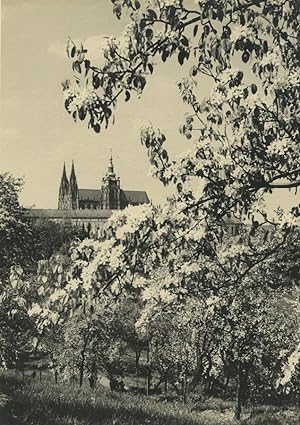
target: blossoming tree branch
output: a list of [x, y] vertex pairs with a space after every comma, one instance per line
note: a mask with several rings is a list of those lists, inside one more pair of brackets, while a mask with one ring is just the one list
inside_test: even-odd
[[[96, 305], [123, 293], [135, 294], [145, 307], [137, 324], [142, 333], [150, 327], [153, 319], [170, 306], [192, 302], [198, 303], [222, 335], [227, 330], [237, 361], [240, 383], [255, 364], [267, 342], [266, 333], [269, 311], [280, 308], [275, 301], [280, 299], [293, 314], [291, 321], [300, 314], [296, 296], [300, 275], [293, 269], [299, 250], [299, 233], [296, 225], [299, 218], [299, 206], [295, 205], [289, 213], [279, 215], [275, 221], [268, 217], [264, 203], [264, 195], [275, 190], [296, 190], [300, 183], [299, 140], [299, 101], [300, 93], [299, 52], [300, 47], [298, 2], [294, 0], [247, 0], [151, 1], [113, 0], [113, 12], [119, 20], [125, 13], [131, 20], [120, 38], [109, 38], [104, 53], [105, 64], [101, 67], [90, 62], [86, 48], [69, 40], [67, 51], [72, 63], [74, 78], [64, 83], [65, 108], [74, 120], [86, 121], [89, 128], [98, 133], [114, 121], [114, 110], [119, 101], [129, 102], [134, 94], [141, 95], [145, 86], [155, 73], [157, 62], [177, 58], [179, 67], [186, 62], [190, 63], [190, 72], [178, 85], [180, 99], [190, 109], [178, 129], [190, 142], [190, 149], [175, 161], [165, 149], [166, 135], [160, 130], [145, 126], [141, 132], [141, 141], [147, 150], [154, 175], [165, 185], [172, 184], [177, 188], [174, 199], [162, 207], [144, 205], [117, 212], [108, 220], [103, 240], [85, 240], [72, 246], [69, 260], [62, 263], [58, 258], [41, 264], [38, 282], [40, 300], [29, 309], [30, 316], [39, 316], [41, 328], [53, 323], [58, 324], [79, 308], [85, 312], [93, 311]], [[299, 356], [299, 336], [295, 331], [288, 347], [279, 359], [287, 364], [282, 382], [289, 381]], [[247, 215], [252, 225], [241, 229], [237, 238], [227, 238], [224, 225], [227, 216], [234, 216], [241, 222]], [[201, 97], [201, 83], [203, 77], [212, 79], [211, 95], [205, 99]], [[285, 323], [281, 329], [279, 345], [286, 345]], [[256, 341], [257, 350], [251, 353], [250, 341]], [[262, 225], [268, 221], [275, 225], [268, 229]], [[257, 300], [264, 300], [265, 304], [257, 304]]]
[[[147, 82], [151, 83], [151, 74], [155, 73], [156, 63], [176, 56], [180, 67], [184, 62], [190, 62], [190, 73], [178, 85], [182, 101], [191, 109], [180, 126], [181, 133], [191, 141], [190, 151], [177, 161], [170, 157], [164, 146], [166, 135], [151, 128], [142, 129], [141, 140], [148, 152], [155, 175], [165, 184], [176, 183], [178, 191], [178, 198], [187, 203], [186, 208], [202, 211], [220, 220], [226, 213], [235, 213], [239, 215], [252, 209], [262, 209], [260, 205], [262, 194], [273, 190], [297, 188], [300, 184], [299, 143], [299, 13], [297, 0], [276, 0], [176, 1], [155, 0], [149, 1], [116, 0], [112, 2], [115, 15], [120, 19], [125, 12], [131, 19], [120, 38], [110, 38], [104, 51], [105, 63], [101, 68], [92, 64], [88, 58], [88, 51], [70, 41], [67, 49], [75, 75], [74, 80], [64, 83], [65, 107], [74, 119], [86, 120], [90, 128], [99, 133], [113, 118], [113, 111], [119, 100], [129, 101], [133, 93], [141, 94]], [[211, 94], [206, 100], [200, 96], [202, 76], [211, 78], [212, 84]], [[196, 196], [190, 189], [190, 178], [205, 184], [201, 194]], [[300, 215], [296, 205], [292, 215]]]

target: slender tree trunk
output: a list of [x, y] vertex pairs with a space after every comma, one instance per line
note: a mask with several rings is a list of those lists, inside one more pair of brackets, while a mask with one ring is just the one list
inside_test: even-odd
[[83, 350], [81, 353], [81, 361], [79, 371], [79, 384], [81, 388], [83, 384], [84, 371], [85, 361], [85, 355]]
[[185, 371], [183, 383], [182, 388], [182, 395], [183, 403], [186, 404], [187, 400], [187, 375], [186, 371]]
[[72, 385], [73, 389], [75, 385], [75, 371], [74, 356], [74, 348], [72, 351]]
[[148, 397], [150, 393], [151, 381], [151, 371], [149, 361], [150, 363], [150, 357], [149, 348], [147, 348], [147, 368], [146, 385], [146, 394]]
[[238, 366], [237, 384], [236, 399], [235, 417], [238, 421], [241, 418], [242, 406], [245, 400], [245, 396], [246, 392], [248, 375], [248, 370], [239, 363]]
[[167, 394], [168, 392], [168, 377], [165, 377], [164, 386], [164, 393]]
[[240, 375], [238, 374], [237, 390], [236, 395], [236, 401], [235, 414], [235, 418], [238, 420], [240, 420], [241, 415], [242, 399], [242, 391]]
[[91, 390], [92, 388], [93, 390], [96, 386], [97, 376], [97, 367], [96, 362], [97, 361], [93, 360], [92, 366], [91, 368], [89, 380]]
[[140, 350], [136, 349], [135, 356], [135, 363], [136, 371], [138, 374], [139, 366], [139, 361], [141, 353]]
[[141, 351], [137, 349], [136, 348], [135, 355], [135, 361], [136, 377], [136, 385], [137, 389], [139, 385], [138, 375], [139, 377], [139, 361], [141, 353]]

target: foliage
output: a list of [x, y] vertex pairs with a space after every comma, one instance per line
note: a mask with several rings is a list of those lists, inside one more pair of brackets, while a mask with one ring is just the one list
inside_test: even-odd
[[[109, 38], [104, 52], [105, 64], [100, 68], [91, 64], [85, 49], [69, 41], [68, 50], [76, 80], [64, 84], [65, 106], [74, 119], [88, 120], [88, 125], [98, 133], [113, 117], [112, 109], [122, 94], [128, 102], [133, 93], [141, 94], [158, 58], [164, 62], [176, 56], [180, 65], [191, 60], [190, 75], [179, 83], [180, 96], [190, 110], [179, 130], [191, 141], [191, 149], [175, 162], [165, 148], [166, 135], [148, 126], [141, 131], [141, 141], [148, 151], [154, 174], [164, 184], [176, 184], [177, 194], [167, 205], [160, 208], [144, 205], [117, 212], [108, 220], [103, 239], [73, 242], [69, 258], [54, 257], [41, 263], [37, 283], [39, 300], [29, 309], [29, 317], [38, 316], [40, 330], [51, 325], [60, 326], [65, 322], [64, 337], [65, 357], [60, 360], [68, 366], [75, 353], [75, 365], [80, 368], [84, 355], [85, 369], [91, 374], [100, 358], [106, 370], [118, 363], [124, 342], [119, 333], [121, 328], [117, 309], [100, 305], [123, 295], [143, 300], [143, 308], [135, 327], [148, 347], [148, 364], [165, 377], [187, 389], [187, 380], [192, 386], [201, 381], [211, 390], [221, 383], [224, 389], [235, 386], [237, 397], [237, 418], [246, 399], [269, 398], [283, 369], [282, 385], [297, 370], [298, 356], [293, 348], [298, 346], [297, 299], [298, 273], [293, 266], [298, 257], [295, 253], [299, 208], [295, 206], [290, 213], [270, 222], [263, 202], [264, 195], [276, 189], [293, 189], [299, 186], [299, 158], [297, 144], [299, 137], [299, 26], [296, 0], [197, 1], [193, 7], [185, 0], [140, 2], [113, 0], [114, 12], [118, 18], [129, 10], [131, 22], [120, 39]], [[198, 85], [211, 78], [212, 91], [209, 99], [202, 99]], [[225, 228], [229, 225], [239, 230], [230, 238]], [[103, 352], [110, 349], [117, 355], [107, 360]], [[139, 344], [130, 324], [130, 339]], [[238, 225], [230, 220], [238, 218]]]
[[[103, 125], [107, 126], [113, 114], [112, 109], [119, 98], [124, 97], [128, 102], [132, 93], [141, 94], [159, 59], [166, 63], [171, 57], [177, 57], [179, 64], [190, 62], [190, 74], [179, 83], [180, 95], [190, 110], [179, 130], [192, 142], [192, 148], [177, 161], [170, 158], [164, 146], [166, 138], [164, 134], [151, 128], [144, 128], [140, 137], [148, 152], [154, 173], [165, 185], [172, 182], [177, 185], [178, 198], [185, 201], [189, 207], [200, 210], [219, 219], [227, 213], [240, 213], [259, 209], [263, 212], [260, 195], [278, 188], [295, 188], [300, 185], [299, 176], [300, 168], [297, 142], [299, 138], [299, 9], [297, 0], [259, 0], [231, 1], [199, 0], [193, 5], [185, 0], [172, 1], [158, 0], [143, 2], [127, 0], [113, 0], [113, 12], [119, 19], [128, 11], [130, 21], [120, 38], [110, 37], [104, 51], [105, 65], [101, 68], [91, 63], [86, 50], [70, 41], [67, 49], [76, 79], [64, 83], [65, 107], [74, 119], [88, 120], [88, 125], [99, 133]], [[209, 78], [212, 85], [211, 96], [207, 99], [201, 98], [201, 83], [206, 84]], [[192, 191], [190, 185], [191, 178], [203, 189], [199, 195]], [[296, 205], [292, 215], [300, 216]]]
[[[131, 332], [123, 333], [124, 329], [130, 326], [131, 315], [124, 316], [124, 300], [113, 301], [107, 300], [106, 303], [103, 299], [101, 305], [97, 305], [90, 311], [83, 312], [79, 311], [75, 312], [74, 316], [65, 322], [61, 330], [62, 337], [52, 353], [53, 363], [57, 370], [63, 371], [64, 380], [75, 379], [75, 375], [79, 377], [79, 382], [81, 386], [85, 377], [88, 377], [91, 387], [95, 386], [99, 373], [103, 373], [112, 380], [114, 377], [123, 376], [125, 371], [124, 354], [127, 347], [127, 339], [132, 338]], [[132, 331], [134, 328], [134, 321], [131, 325]]]
[[48, 219], [38, 219], [31, 224], [34, 237], [32, 244], [36, 252], [36, 260], [47, 259], [56, 254], [67, 255], [71, 242], [76, 239], [83, 239], [82, 230], [74, 226], [69, 222], [58, 223]]
[[[168, 378], [175, 386], [179, 383], [193, 387], [200, 382], [207, 383], [209, 387], [221, 384], [225, 389], [229, 382], [242, 382], [243, 390], [240, 395], [242, 402], [251, 395], [254, 400], [260, 397], [264, 399], [274, 395], [276, 381], [285, 362], [291, 354], [298, 338], [296, 281], [290, 278], [287, 258], [293, 258], [297, 232], [287, 231], [259, 226], [251, 231], [242, 228], [236, 237], [224, 236], [220, 243], [212, 230], [204, 231], [191, 225], [190, 218], [171, 214], [172, 208], [166, 215], [169, 224], [158, 225], [163, 213], [148, 205], [117, 212], [108, 222], [106, 239], [102, 240], [85, 240], [74, 245], [71, 254], [72, 261], [66, 261], [64, 268], [56, 263], [45, 263], [46, 268], [41, 271], [38, 291], [46, 296], [42, 302], [33, 306], [29, 315], [36, 315], [42, 328], [52, 323], [60, 323], [75, 311], [85, 315], [96, 308], [101, 303], [108, 318], [112, 312], [117, 313], [119, 306], [117, 301], [123, 294], [141, 298], [143, 305], [139, 319], [135, 315], [136, 327], [142, 341], [148, 342], [150, 353], [149, 366], [163, 378]], [[118, 329], [118, 339], [122, 335], [120, 322], [116, 321], [112, 329]], [[104, 326], [113, 342], [115, 338], [109, 333], [110, 326]], [[108, 307], [108, 300], [112, 300], [116, 307]], [[77, 338], [73, 326], [70, 334]], [[100, 352], [102, 342], [98, 341]], [[83, 330], [88, 325], [84, 321]]]
[[[151, 309], [151, 318], [147, 304], [148, 316], [143, 316], [144, 322], [139, 322], [139, 329], [146, 329], [150, 340], [150, 357], [153, 370], [159, 372], [160, 376], [170, 382], [179, 394], [193, 391], [198, 384], [213, 394], [221, 396], [230, 394], [237, 381], [242, 380], [242, 403], [249, 399], [255, 402], [277, 399], [276, 388], [276, 381], [287, 358], [294, 348], [297, 338], [297, 313], [295, 306], [291, 312], [292, 299], [282, 295], [282, 290], [270, 290], [268, 286], [263, 285], [257, 286], [257, 280], [261, 278], [257, 273], [234, 286], [225, 287], [215, 296], [202, 293], [199, 297], [188, 300], [184, 304], [176, 302]], [[296, 394], [299, 389], [296, 383], [294, 389], [290, 384], [290, 391]]]
[[[148, 151], [153, 173], [164, 184], [174, 184], [178, 190], [174, 202], [161, 211], [151, 208], [141, 211], [136, 210], [137, 218], [129, 211], [110, 223], [109, 238], [101, 244], [80, 245], [74, 258], [82, 272], [77, 275], [78, 288], [82, 286], [91, 298], [111, 290], [114, 295], [136, 286], [152, 299], [151, 306], [199, 295], [206, 291], [208, 297], [219, 296], [221, 304], [224, 297], [223, 288], [230, 290], [249, 285], [249, 294], [242, 292], [246, 299], [269, 286], [299, 285], [299, 281], [291, 276], [297, 274], [290, 265], [293, 254], [287, 249], [289, 260], [285, 263], [278, 261], [291, 273], [289, 277], [280, 272], [277, 278], [276, 253], [288, 248], [287, 242], [299, 222], [299, 207], [295, 206], [289, 214], [280, 217], [280, 223], [275, 226], [275, 235], [266, 231], [255, 233], [261, 229], [258, 219], [268, 222], [263, 196], [277, 189], [297, 189], [300, 183], [298, 146], [299, 134], [299, 9], [297, 0], [196, 1], [195, 5], [183, 0], [170, 1], [158, 0], [143, 2], [127, 0], [113, 0], [113, 13], [120, 19], [127, 11], [130, 21], [120, 38], [109, 38], [104, 53], [105, 62], [103, 68], [90, 63], [87, 51], [70, 41], [67, 49], [76, 78], [64, 84], [65, 106], [74, 119], [87, 120], [88, 126], [98, 133], [113, 117], [113, 108], [122, 95], [128, 102], [133, 93], [141, 94], [159, 59], [166, 63], [172, 56], [181, 64], [190, 63], [190, 73], [178, 85], [180, 96], [189, 109], [179, 131], [190, 141], [191, 148], [175, 161], [165, 148], [166, 136], [160, 131], [148, 126], [141, 130], [141, 141]], [[224, 227], [227, 217], [246, 221], [246, 213], [252, 222], [247, 241], [224, 241]], [[201, 98], [201, 85], [211, 80], [211, 95], [206, 99]], [[156, 269], [161, 266], [169, 268], [169, 273], [164, 273], [160, 282], [152, 277]], [[263, 278], [254, 283], [249, 277], [252, 273]]]
[[14, 267], [11, 272], [10, 279], [2, 285], [0, 292], [0, 354], [1, 368], [5, 369], [14, 366], [23, 370], [25, 360], [30, 352], [34, 351], [36, 338], [38, 334], [34, 319], [29, 317], [27, 312], [30, 305], [37, 300], [36, 295], [36, 289], [33, 282], [29, 280], [24, 280], [23, 271], [20, 267]]
[[28, 266], [32, 261], [32, 247], [31, 243], [32, 237], [32, 231], [26, 217], [26, 210], [20, 205], [18, 197], [23, 185], [23, 180], [14, 177], [8, 173], [0, 174], [0, 238], [1, 242], [0, 247], [0, 281], [9, 277], [10, 269], [13, 265]]

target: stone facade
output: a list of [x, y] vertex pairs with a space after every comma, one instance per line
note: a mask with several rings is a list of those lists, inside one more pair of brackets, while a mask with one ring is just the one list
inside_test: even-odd
[[82, 189], [78, 188], [76, 175], [75, 172], [74, 161], [72, 164], [70, 179], [67, 178], [65, 164], [64, 167], [59, 190], [58, 203], [58, 209], [61, 210], [91, 209], [112, 210], [117, 210], [122, 209], [129, 205], [138, 205], [146, 203], [149, 203], [149, 199], [145, 191], [134, 191], [122, 190], [120, 186], [120, 178], [116, 176], [114, 169], [112, 157], [111, 156], [107, 174], [103, 177], [100, 189]]
[[118, 210], [123, 209], [129, 205], [138, 205], [150, 202], [146, 192], [144, 191], [132, 191], [122, 190], [120, 186], [120, 178], [115, 175], [112, 157], [109, 162], [108, 170], [102, 181], [101, 189], [82, 189], [78, 188], [74, 162], [72, 164], [70, 178], [67, 178], [66, 168], [64, 163], [63, 171], [58, 194], [58, 209], [32, 209], [27, 212], [30, 219], [35, 220], [48, 219], [63, 223], [67, 221], [84, 230], [85, 233], [91, 236], [100, 236], [105, 223], [114, 210]]

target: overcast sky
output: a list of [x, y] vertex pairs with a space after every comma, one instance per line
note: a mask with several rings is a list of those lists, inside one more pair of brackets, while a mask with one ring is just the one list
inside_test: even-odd
[[[175, 61], [160, 65], [155, 73], [149, 80], [142, 97], [126, 104], [122, 101], [117, 105], [115, 125], [97, 135], [87, 128], [86, 123], [75, 124], [64, 109], [61, 82], [72, 75], [71, 64], [65, 52], [68, 36], [76, 40], [81, 40], [95, 57], [98, 52], [97, 47], [106, 35], [119, 35], [127, 21], [119, 21], [112, 16], [111, 0], [2, 0], [1, 93], [0, 154], [0, 172], [10, 171], [16, 176], [24, 176], [25, 186], [21, 198], [24, 205], [40, 208], [56, 208], [59, 184], [62, 172], [63, 162], [66, 161], [68, 174], [72, 158], [74, 159], [79, 188], [99, 188], [107, 167], [110, 148], [112, 149], [116, 171], [120, 177], [122, 189], [131, 190], [146, 190], [153, 202], [162, 202], [166, 197], [166, 190], [148, 174], [149, 166], [146, 152], [139, 142], [139, 130], [142, 125], [151, 122], [166, 132], [170, 152], [175, 154], [189, 149], [189, 142], [179, 134], [178, 130], [186, 110], [180, 100], [176, 83], [187, 71], [187, 65], [180, 69]], [[270, 205], [289, 205], [291, 196], [281, 192], [276, 194]], [[205, 80], [200, 88], [205, 97], [211, 89]]]

